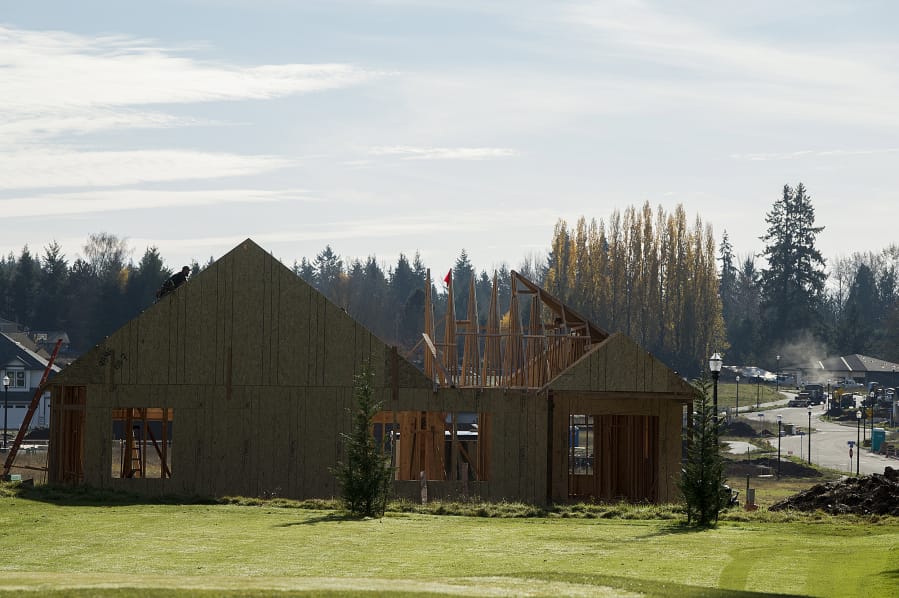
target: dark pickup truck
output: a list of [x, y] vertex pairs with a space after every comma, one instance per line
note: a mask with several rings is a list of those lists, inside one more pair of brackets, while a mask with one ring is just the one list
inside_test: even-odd
[[802, 391], [797, 393], [796, 397], [788, 401], [788, 407], [808, 407], [811, 403], [810, 395], [807, 391]]
[[816, 405], [824, 403], [825, 399], [825, 391], [823, 385], [819, 384], [808, 384], [803, 387], [803, 391], [809, 394], [809, 404]]

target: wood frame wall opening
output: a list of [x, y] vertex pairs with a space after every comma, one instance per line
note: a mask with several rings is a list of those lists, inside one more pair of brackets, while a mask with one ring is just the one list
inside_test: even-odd
[[113, 478], [172, 478], [172, 462], [173, 408], [147, 408], [132, 408], [112, 409], [112, 432], [111, 473]]

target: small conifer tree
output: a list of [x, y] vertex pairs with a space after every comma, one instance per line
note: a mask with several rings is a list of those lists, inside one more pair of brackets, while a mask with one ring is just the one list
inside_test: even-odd
[[694, 401], [694, 410], [691, 417], [692, 429], [692, 438], [688, 438], [686, 462], [679, 485], [686, 505], [687, 523], [699, 526], [708, 526], [717, 522], [719, 512], [725, 508], [729, 499], [725, 486], [724, 465], [718, 449], [717, 437], [720, 430], [716, 429], [714, 409], [709, 400], [709, 380], [707, 374], [703, 372], [703, 377], [695, 383], [697, 390], [697, 397]]
[[352, 426], [349, 434], [341, 434], [344, 441], [346, 460], [339, 463], [335, 470], [345, 508], [355, 516], [366, 517], [381, 517], [385, 511], [391, 488], [393, 470], [389, 458], [376, 443], [372, 431], [372, 420], [381, 407], [380, 403], [375, 402], [372, 382], [374, 377], [370, 362], [366, 363], [354, 379], [354, 397], [356, 402], [355, 409], [352, 413]]

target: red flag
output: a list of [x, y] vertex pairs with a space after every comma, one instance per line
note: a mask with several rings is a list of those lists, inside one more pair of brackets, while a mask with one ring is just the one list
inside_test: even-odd
[[444, 279], [444, 283], [447, 285], [448, 285], [451, 279], [452, 270], [450, 269]]

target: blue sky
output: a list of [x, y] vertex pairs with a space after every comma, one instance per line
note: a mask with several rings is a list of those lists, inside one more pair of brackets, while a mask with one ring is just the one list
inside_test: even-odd
[[35, 253], [56, 239], [72, 261], [91, 232], [109, 232], [127, 238], [137, 261], [147, 246], [157, 246], [170, 267], [219, 256], [249, 236], [289, 265], [303, 256], [311, 258], [327, 244], [344, 257], [376, 256], [388, 264], [416, 252], [437, 272], [449, 268], [464, 247], [479, 270], [545, 253], [557, 218], [607, 218], [612, 211], [647, 202], [671, 212], [678, 203], [713, 226], [717, 239], [726, 229], [738, 255], [761, 252], [764, 217], [785, 184], [805, 183], [825, 230], [817, 241], [826, 258], [880, 249], [895, 241], [899, 191], [899, 6], [889, 1], [530, 2], [245, 0], [28, 2], [0, 1], [0, 213], [4, 214], [0, 252], [18, 254], [26, 243]]

